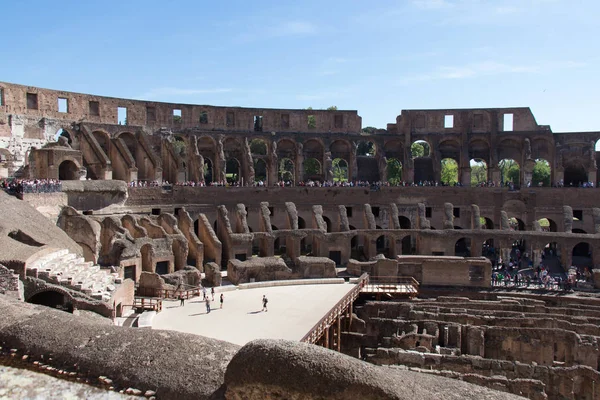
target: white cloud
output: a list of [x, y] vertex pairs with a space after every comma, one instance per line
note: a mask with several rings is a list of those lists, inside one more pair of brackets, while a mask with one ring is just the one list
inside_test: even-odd
[[309, 22], [305, 21], [287, 21], [274, 27], [272, 31], [275, 36], [305, 35], [311, 35], [316, 33], [317, 29], [315, 25]]
[[198, 89], [193, 89], [170, 87], [163, 87], [159, 88], [153, 88], [139, 96], [135, 98], [142, 99], [162, 99], [168, 97], [180, 96], [181, 97], [191, 96], [205, 94], [211, 94], [226, 93], [234, 91], [230, 88], [220, 88]]

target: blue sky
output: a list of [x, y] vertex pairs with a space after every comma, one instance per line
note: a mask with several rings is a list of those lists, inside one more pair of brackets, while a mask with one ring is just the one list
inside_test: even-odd
[[403, 109], [531, 106], [538, 123], [550, 125], [555, 132], [568, 131], [600, 130], [598, 61], [600, 52], [600, 3], [596, 0], [513, 0], [299, 1], [132, 1], [113, 1], [4, 2], [0, 32], [4, 44], [0, 73], [1, 81], [109, 96], [198, 104], [280, 108], [325, 108], [335, 104], [341, 109], [357, 109], [365, 126], [386, 127]]

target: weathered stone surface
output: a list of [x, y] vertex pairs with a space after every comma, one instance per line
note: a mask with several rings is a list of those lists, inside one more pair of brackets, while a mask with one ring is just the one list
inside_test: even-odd
[[221, 286], [222, 282], [222, 275], [219, 267], [215, 262], [211, 262], [204, 265], [206, 284], [209, 286]]
[[292, 272], [281, 258], [273, 257], [264, 257], [260, 258], [254, 258], [249, 260], [243, 261], [233, 259], [228, 261], [227, 276], [230, 282], [234, 284], [245, 283], [250, 282], [252, 278], [256, 281], [263, 281], [289, 278]]
[[301, 256], [296, 259], [295, 265], [303, 278], [336, 278], [336, 265], [334, 261], [325, 257], [313, 257]]
[[491, 390], [459, 381], [407, 371], [401, 371], [371, 365], [351, 357], [313, 345], [281, 340], [256, 340], [244, 346], [232, 359], [225, 374], [226, 392], [227, 399], [281, 398], [292, 399], [404, 399], [408, 400], [433, 399], [507, 399], [517, 399], [521, 397]]
[[223, 383], [226, 365], [238, 349], [236, 345], [195, 335], [176, 332], [126, 328], [99, 324], [95, 321], [45, 307], [13, 302], [0, 295], [0, 308], [4, 312], [0, 324], [0, 342], [3, 347], [15, 348], [35, 358], [51, 355], [52, 360], [48, 364], [72, 369], [76, 365], [79, 371], [91, 377], [105, 376], [113, 380], [114, 384], [124, 388], [133, 387], [142, 391], [155, 390], [158, 398], [203, 399], [213, 398]]

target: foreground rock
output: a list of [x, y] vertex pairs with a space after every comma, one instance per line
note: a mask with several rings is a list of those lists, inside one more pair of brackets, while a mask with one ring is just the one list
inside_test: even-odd
[[426, 399], [497, 400], [522, 399], [522, 397], [495, 391], [456, 380], [413, 372], [375, 366], [345, 355], [316, 346], [295, 342], [280, 340], [255, 340], [243, 347], [232, 359], [225, 374], [226, 394], [227, 399], [265, 399], [274, 398], [297, 399], [381, 399], [414, 400]]
[[19, 303], [0, 295], [0, 309], [3, 316], [0, 326], [0, 345], [4, 348], [17, 349], [19, 353], [28, 354], [30, 359], [35, 360], [53, 358], [49, 363], [54, 367], [78, 372], [91, 378], [105, 376], [111, 379], [116, 387], [123, 388], [133, 387], [143, 391], [154, 390], [159, 398], [198, 399], [222, 398], [219, 390], [223, 383], [226, 366], [239, 347], [233, 344], [195, 335], [176, 332], [126, 328], [101, 324], [94, 320], [41, 306]]

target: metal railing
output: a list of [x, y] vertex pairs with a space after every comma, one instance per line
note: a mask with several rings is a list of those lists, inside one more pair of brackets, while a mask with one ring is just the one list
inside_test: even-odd
[[321, 338], [325, 331], [325, 330], [329, 328], [337, 318], [344, 314], [348, 308], [358, 297], [360, 292], [364, 286], [368, 284], [369, 280], [369, 275], [365, 273], [362, 274], [354, 288], [349, 292], [335, 305], [332, 308], [324, 317], [319, 320], [301, 340], [303, 342], [314, 344]]
[[373, 293], [377, 294], [379, 293], [402, 294], [417, 295], [418, 293], [419, 284], [417, 280], [409, 276], [371, 276], [369, 279], [369, 283], [364, 287], [362, 291], [368, 293]]
[[162, 299], [153, 297], [135, 297], [133, 307], [137, 309], [150, 310], [158, 312], [162, 311]]
[[201, 287], [192, 287], [185, 289], [180, 288], [178, 289], [162, 289], [143, 287], [137, 287], [136, 291], [136, 295], [140, 296], [153, 297], [163, 299], [188, 299], [200, 296], [202, 292], [203, 288]]

